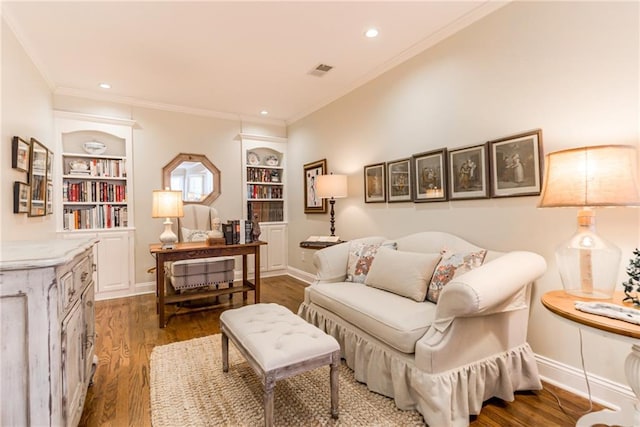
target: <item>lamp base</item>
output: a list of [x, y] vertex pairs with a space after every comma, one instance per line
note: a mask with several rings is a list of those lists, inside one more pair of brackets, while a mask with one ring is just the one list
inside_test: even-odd
[[578, 212], [578, 229], [575, 235], [567, 242], [561, 245], [556, 251], [556, 258], [565, 292], [569, 294], [585, 298], [598, 299], [610, 299], [615, 291], [616, 281], [621, 255], [621, 250], [595, 233], [595, 213], [589, 209], [585, 209]]
[[170, 218], [166, 218], [166, 219], [163, 223], [165, 228], [161, 234], [159, 239], [162, 244], [162, 249], [175, 249], [175, 244], [178, 240], [178, 238], [172, 229], [172, 222]]

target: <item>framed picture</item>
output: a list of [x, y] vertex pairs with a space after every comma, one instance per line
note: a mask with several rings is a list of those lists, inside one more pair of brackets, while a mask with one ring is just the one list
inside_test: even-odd
[[386, 202], [386, 183], [385, 162], [374, 164], [364, 166], [364, 193], [365, 203], [377, 203]]
[[410, 167], [411, 159], [409, 158], [387, 162], [387, 186], [388, 202], [404, 202], [412, 200], [411, 193], [411, 171]]
[[304, 213], [326, 213], [327, 208], [326, 203], [326, 199], [324, 199], [317, 197], [316, 184], [318, 176], [326, 174], [327, 168], [326, 158], [318, 161], [310, 163], [304, 165], [304, 186], [305, 190], [304, 199]]
[[29, 171], [29, 167], [30, 145], [28, 142], [17, 136], [12, 137], [12, 168], [22, 171], [27, 172]]
[[30, 151], [30, 158], [31, 162], [29, 172], [29, 178], [30, 192], [28, 216], [45, 216], [46, 186], [46, 175], [47, 155], [48, 151], [46, 147], [34, 138], [31, 138]]
[[446, 201], [448, 197], [446, 181], [447, 173], [446, 148], [413, 155], [411, 164], [412, 170], [412, 179], [413, 201], [418, 202]]
[[45, 198], [46, 202], [45, 215], [49, 215], [53, 214], [53, 185], [52, 181], [47, 181], [46, 200]]
[[448, 173], [449, 196], [451, 200], [474, 199], [489, 197], [489, 167], [487, 152], [487, 148], [488, 144], [485, 144], [449, 150]]
[[541, 191], [542, 135], [541, 129], [535, 130], [495, 140], [489, 141], [490, 147], [491, 175], [491, 197], [505, 197], [539, 195]]
[[28, 184], [20, 182], [14, 182], [14, 206], [13, 213], [29, 213], [29, 199], [30, 193]]
[[47, 150], [46, 171], [46, 177], [47, 181], [52, 181], [53, 179], [52, 170], [53, 156], [53, 152], [49, 150]]

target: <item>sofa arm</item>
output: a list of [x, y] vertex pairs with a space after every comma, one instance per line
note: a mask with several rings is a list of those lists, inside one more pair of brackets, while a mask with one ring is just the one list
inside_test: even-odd
[[468, 317], [489, 314], [525, 308], [529, 305], [527, 285], [543, 275], [546, 270], [546, 262], [542, 256], [531, 252], [515, 251], [506, 254], [477, 268], [457, 277], [445, 286], [439, 297], [435, 317], [434, 326], [441, 331], [447, 328], [451, 321], [457, 317]]
[[313, 256], [313, 263], [316, 269], [316, 282], [341, 282], [346, 278], [348, 257], [350, 247], [349, 243], [341, 243], [316, 251]]

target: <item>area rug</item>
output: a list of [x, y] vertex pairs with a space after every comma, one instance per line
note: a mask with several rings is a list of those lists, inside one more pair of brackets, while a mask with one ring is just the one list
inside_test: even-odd
[[[197, 426], [264, 426], [262, 386], [257, 376], [231, 342], [229, 344], [229, 372], [223, 374], [221, 356], [221, 335], [216, 335], [155, 347], [150, 357], [150, 395], [152, 424], [156, 427]], [[276, 426], [310, 426], [327, 425], [360, 426], [412, 426], [425, 425], [422, 416], [416, 411], [403, 411], [396, 408], [393, 400], [369, 391], [366, 386], [355, 381], [353, 373], [342, 361], [339, 372], [339, 420], [332, 419], [330, 413], [329, 366], [323, 367], [277, 382], [274, 397], [274, 422]]]

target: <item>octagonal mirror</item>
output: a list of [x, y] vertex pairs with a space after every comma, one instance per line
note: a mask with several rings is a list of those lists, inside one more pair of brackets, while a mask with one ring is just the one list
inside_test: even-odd
[[181, 191], [182, 195], [183, 203], [209, 204], [219, 197], [221, 176], [220, 170], [204, 155], [184, 153], [180, 153], [170, 162], [163, 169], [163, 188], [169, 188], [175, 191]]

